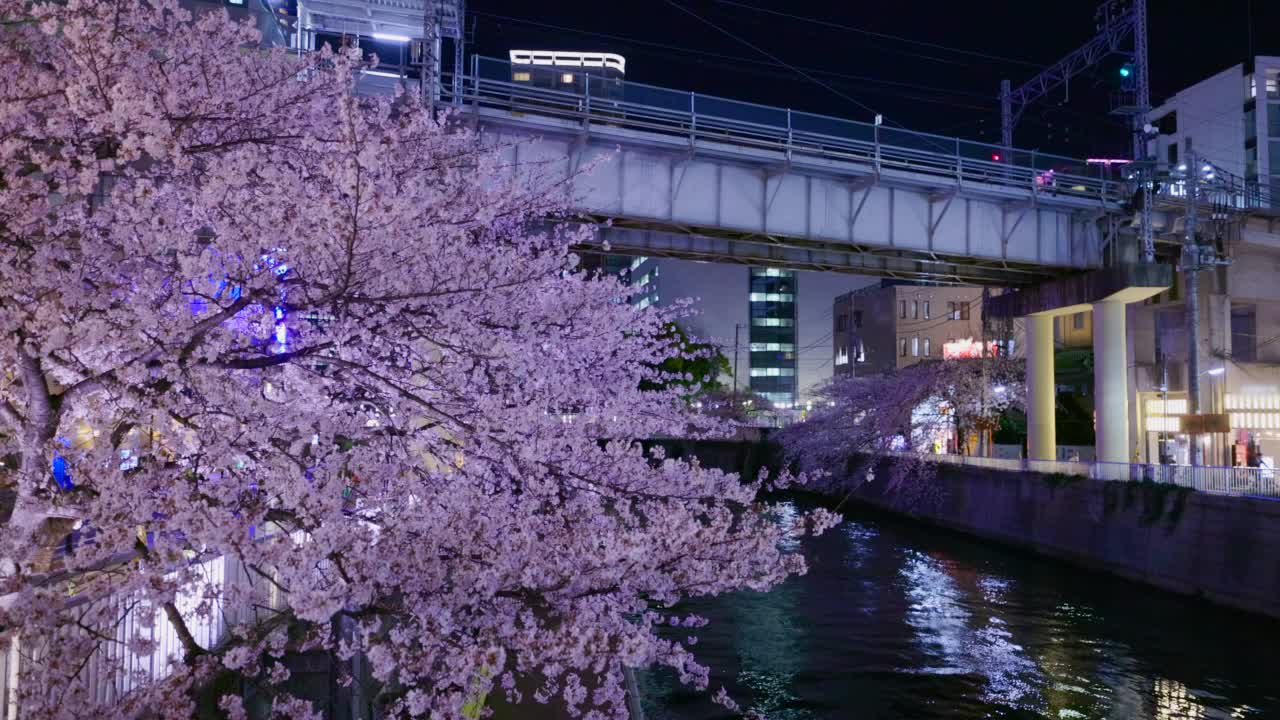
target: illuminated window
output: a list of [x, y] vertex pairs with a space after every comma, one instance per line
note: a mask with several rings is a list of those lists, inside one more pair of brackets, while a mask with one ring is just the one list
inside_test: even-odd
[[[755, 367], [750, 370], [750, 377], [789, 377], [794, 376], [794, 368], [764, 367]], [[845, 361], [847, 363], [847, 355]]]
[[793, 302], [794, 298], [793, 294], [789, 293], [774, 293], [752, 292], [749, 297], [750, 302]]
[[765, 342], [754, 342], [749, 345], [752, 352], [794, 352], [794, 343]]
[[865, 353], [865, 348], [861, 340], [858, 340], [856, 357], [855, 360], [857, 362], [865, 362], [866, 358]]
[[923, 341], [923, 356], [927, 357], [931, 355], [931, 342], [930, 338], [926, 337]]
[[524, 71], [518, 71], [513, 74], [514, 81], [519, 82], [528, 82], [531, 80], [531, 76], [530, 72]]
[[793, 320], [784, 318], [753, 318], [752, 325], [759, 327], [789, 327], [793, 326]]
[[911, 338], [911, 353], [913, 357], [919, 357], [919, 350], [920, 338], [918, 336]]
[[563, 84], [572, 84], [574, 81], [574, 75], [571, 73], [563, 73], [561, 76], [561, 80]]

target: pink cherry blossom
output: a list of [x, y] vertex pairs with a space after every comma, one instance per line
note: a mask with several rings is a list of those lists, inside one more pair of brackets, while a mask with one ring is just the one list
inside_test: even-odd
[[[0, 0], [0, 326], [0, 447], [16, 497], [13, 518], [0, 529], [0, 639], [22, 650], [16, 698], [24, 717], [190, 717], [197, 705], [243, 717], [238, 698], [205, 692], [251, 682], [281, 717], [309, 717], [314, 708], [280, 688], [287, 654], [326, 650], [337, 668], [358, 652], [367, 662], [387, 717], [459, 717], [468, 702], [527, 683], [589, 717], [624, 716], [623, 668], [663, 663], [700, 688], [709, 676], [684, 644], [655, 633], [681, 599], [745, 588], [763, 590], [804, 569], [803, 557], [778, 547], [790, 535], [822, 530], [831, 516], [783, 527], [756, 497], [764, 482], [641, 451], [637, 438], [724, 435], [728, 425], [691, 412], [675, 382], [666, 390], [658, 367], [672, 350], [661, 334], [671, 312], [632, 310], [619, 283], [580, 274], [570, 248], [592, 232], [568, 221], [567, 167], [513, 164], [513, 148], [467, 129], [464, 118], [430, 117], [411, 94], [379, 100], [352, 96], [353, 58], [325, 50], [300, 58], [257, 46], [257, 32], [214, 11], [194, 18], [171, 0]], [[177, 639], [164, 647], [125, 635], [125, 626]]]

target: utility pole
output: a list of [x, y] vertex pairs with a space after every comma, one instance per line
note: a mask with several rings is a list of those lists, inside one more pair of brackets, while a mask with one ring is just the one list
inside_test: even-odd
[[1135, 100], [1136, 110], [1133, 116], [1133, 161], [1139, 166], [1138, 175], [1141, 197], [1140, 226], [1140, 240], [1143, 263], [1153, 263], [1155, 259], [1154, 240], [1151, 219], [1151, 206], [1155, 174], [1154, 163], [1147, 163], [1147, 122], [1150, 110], [1149, 59], [1147, 9], [1147, 0], [1133, 0], [1135, 68]]
[[423, 105], [431, 117], [434, 117], [435, 101], [435, 95], [439, 77], [439, 60], [437, 56], [437, 45], [439, 22], [437, 0], [424, 0], [423, 14], [422, 67], [421, 81], [422, 101]]
[[737, 394], [738, 388], [739, 368], [738, 357], [739, 359], [740, 342], [739, 331], [742, 326], [740, 323], [735, 323], [734, 356], [734, 366], [733, 373], [734, 377], [732, 398], [734, 407], [736, 413], [738, 395]]
[[[1186, 303], [1188, 338], [1188, 410], [1190, 415], [1196, 416], [1200, 415], [1199, 372], [1199, 312], [1198, 275], [1202, 265], [1197, 236], [1199, 193], [1199, 165], [1192, 149], [1192, 141], [1189, 136], [1185, 141], [1184, 161], [1186, 169], [1184, 180], [1186, 187], [1186, 216], [1184, 241], [1182, 251], [1182, 269], [1185, 273], [1187, 298]], [[1190, 464], [1195, 467], [1203, 464], [1202, 451], [1199, 434], [1190, 433]]]

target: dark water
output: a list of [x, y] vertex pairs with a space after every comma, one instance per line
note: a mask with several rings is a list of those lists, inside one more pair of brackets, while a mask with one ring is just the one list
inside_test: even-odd
[[[810, 574], [791, 580], [768, 593], [740, 593], [688, 605], [712, 621], [699, 632], [698, 657], [713, 667], [712, 689], [723, 684], [745, 708], [782, 720], [829, 718], [1029, 718], [1080, 719], [1280, 718], [1280, 623], [1220, 609], [1202, 603], [882, 515], [852, 511], [841, 526], [799, 548], [810, 558]], [[639, 677], [646, 720], [730, 718], [738, 716], [710, 703], [706, 695], [681, 689], [671, 673], [650, 671]]]

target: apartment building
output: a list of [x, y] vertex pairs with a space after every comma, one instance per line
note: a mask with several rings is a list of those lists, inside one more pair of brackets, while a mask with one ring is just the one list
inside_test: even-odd
[[942, 359], [949, 347], [956, 348], [962, 343], [980, 343], [982, 337], [981, 288], [961, 286], [933, 286], [884, 281], [878, 285], [854, 291], [837, 297], [833, 303], [832, 349], [834, 373], [838, 376], [871, 375], [899, 369], [931, 358]]

